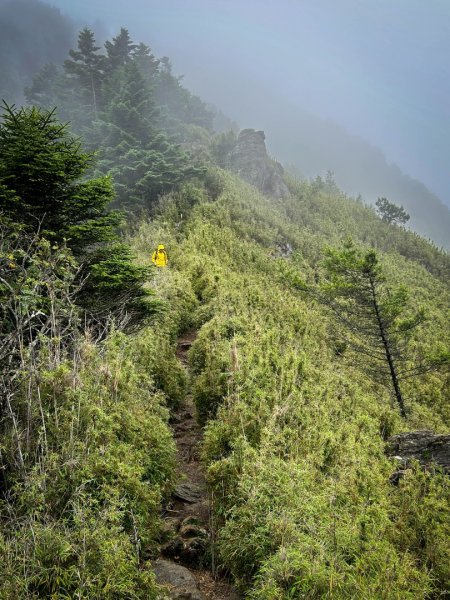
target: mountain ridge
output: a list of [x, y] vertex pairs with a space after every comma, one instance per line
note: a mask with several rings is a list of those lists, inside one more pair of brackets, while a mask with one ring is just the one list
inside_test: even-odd
[[270, 153], [283, 163], [287, 169], [309, 178], [319, 175], [324, 176], [328, 171], [332, 172], [338, 186], [349, 195], [356, 197], [360, 195], [367, 202], [374, 204], [378, 197], [386, 197], [397, 205], [403, 205], [411, 215], [409, 226], [418, 233], [432, 240], [439, 246], [450, 249], [450, 209], [439, 197], [428, 189], [425, 183], [404, 172], [394, 163], [388, 162], [382, 149], [357, 134], [351, 133], [334, 121], [323, 119], [310, 113], [288, 108], [280, 111], [275, 123], [261, 115], [267, 135], [267, 143]]
[[[447, 594], [450, 577], [450, 489], [447, 476], [426, 456], [426, 466], [393, 457], [387, 447], [394, 436], [425, 428], [438, 434], [448, 434], [450, 415], [448, 400], [450, 256], [416, 233], [382, 220], [371, 207], [341, 191], [332, 176], [294, 179], [268, 156], [262, 131], [213, 134], [214, 114], [173, 75], [169, 59], [156, 59], [148, 46], [134, 43], [125, 27], [101, 50], [89, 28], [80, 32], [78, 45], [61, 68], [44, 69], [26, 92], [39, 107], [6, 108], [0, 126], [0, 351], [0, 515], [0, 600], [59, 597], [107, 600], [163, 600], [167, 568], [175, 568], [181, 595], [203, 598], [191, 576], [179, 563], [225, 575], [247, 600], [292, 600], [296, 598], [371, 598], [428, 600]], [[163, 243], [169, 261], [153, 262], [153, 251]], [[51, 108], [56, 105], [73, 125], [63, 127]], [[178, 564], [158, 560], [162, 553]]]
[[[409, 226], [422, 235], [431, 239], [439, 246], [450, 249], [450, 208], [422, 182], [401, 170], [396, 164], [387, 161], [382, 149], [357, 134], [348, 132], [344, 127], [332, 121], [321, 118], [273, 95], [270, 99], [272, 114], [268, 113], [264, 105], [248, 107], [246, 102], [243, 111], [244, 116], [237, 120], [246, 128], [248, 123], [257, 123], [258, 128], [266, 130], [269, 151], [280, 162], [309, 178], [332, 171], [339, 187], [352, 196], [362, 195], [364, 200], [373, 204], [378, 197], [384, 196], [396, 204], [403, 204], [411, 216]], [[22, 86], [46, 60], [60, 61], [74, 36], [74, 22], [43, 2], [33, 2], [21, 0], [21, 5], [33, 10], [34, 18], [43, 23], [51, 18], [56, 38], [47, 46], [29, 20], [21, 24], [21, 36], [27, 38], [27, 48], [21, 48], [19, 31], [13, 2], [4, 0], [0, 6], [5, 23], [13, 22], [14, 26], [4, 37], [5, 50], [20, 58], [14, 66], [9, 59], [2, 66], [3, 71], [2, 96], [11, 103], [22, 97]], [[36, 59], [30, 62], [25, 59], [34, 45], [37, 49]], [[220, 126], [230, 127], [231, 121], [222, 117]], [[227, 112], [227, 102], [220, 109]]]

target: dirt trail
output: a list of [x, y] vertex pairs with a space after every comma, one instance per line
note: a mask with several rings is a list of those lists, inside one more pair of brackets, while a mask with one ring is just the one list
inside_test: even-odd
[[[188, 568], [190, 573], [185, 573], [186, 577], [193, 576], [200, 592], [197, 596], [195, 591], [190, 595], [178, 595], [174, 588], [172, 598], [186, 598], [210, 600], [239, 600], [240, 597], [226, 580], [219, 577], [215, 579], [208, 568], [201, 568], [205, 554], [210, 554], [210, 509], [208, 492], [199, 454], [203, 432], [196, 419], [196, 411], [192, 396], [189, 392], [184, 400], [171, 416], [171, 425], [177, 446], [179, 483], [173, 495], [171, 503], [166, 507], [164, 516], [169, 539], [162, 547], [162, 554], [164, 561], [163, 569], [170, 570], [170, 565], [178, 564]], [[189, 332], [179, 339], [177, 347], [177, 358], [187, 370], [187, 354], [196, 336], [196, 332]]]

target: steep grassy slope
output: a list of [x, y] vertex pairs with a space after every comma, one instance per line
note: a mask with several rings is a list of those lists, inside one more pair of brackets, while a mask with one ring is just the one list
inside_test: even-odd
[[[341, 195], [304, 183], [291, 183], [292, 198], [274, 203], [226, 172], [212, 170], [203, 184], [189, 184], [161, 199], [155, 218], [133, 233], [131, 241], [141, 264], [149, 264], [154, 245], [164, 242], [169, 252], [170, 268], [155, 272], [148, 284], [166, 308], [143, 330], [131, 336], [112, 330], [106, 339], [94, 341], [91, 332], [72, 331], [70, 342], [48, 337], [22, 353], [13, 393], [4, 407], [0, 481], [0, 598], [87, 598], [117, 599], [162, 597], [148, 560], [159, 555], [160, 510], [175, 481], [174, 445], [168, 423], [170, 409], [183, 396], [186, 378], [173, 352], [178, 334], [193, 328], [199, 332], [189, 356], [194, 396], [205, 431], [203, 458], [213, 500], [216, 562], [231, 574], [249, 600], [308, 598], [431, 598], [448, 593], [450, 516], [448, 477], [410, 468], [396, 488], [388, 480], [398, 465], [384, 454], [385, 439], [398, 431], [427, 427], [447, 432], [450, 421], [447, 374], [430, 373], [404, 385], [409, 420], [402, 421], [388, 388], [373, 380], [339, 345], [339, 332], [326, 308], [318, 302], [316, 290], [323, 278], [324, 247], [352, 235], [359, 243], [378, 247], [387, 279], [393, 287], [403, 282], [411, 291], [411, 309], [423, 303], [430, 316], [414, 343], [417, 354], [447, 344], [449, 293], [447, 285], [448, 257], [411, 233], [381, 223], [372, 210]], [[289, 244], [294, 252], [282, 257]]]
[[[392, 433], [427, 426], [443, 432], [449, 427], [448, 375], [431, 373], [404, 386], [410, 416], [406, 423], [399, 417], [389, 389], [371, 379], [347, 353], [336, 353], [332, 318], [311, 292], [322, 277], [323, 248], [351, 235], [365, 245], [373, 243], [383, 251], [383, 265], [390, 284], [405, 284], [412, 290], [411, 307], [424, 303], [431, 317], [415, 342], [417, 351], [435, 348], [448, 328], [449, 291], [444, 282], [449, 259], [413, 235], [381, 223], [371, 210], [340, 195], [333, 197], [307, 184], [297, 185], [293, 199], [275, 204], [224, 172], [215, 176], [214, 198], [191, 187], [163, 199], [157, 220], [142, 226], [133, 243], [145, 262], [153, 245], [162, 241], [169, 247], [171, 270], [157, 274], [157, 287], [178, 280], [185, 295], [195, 294], [198, 306], [185, 323], [200, 330], [190, 354], [196, 404], [206, 427], [203, 455], [213, 493], [218, 559], [240, 584], [248, 598], [264, 600], [290, 598], [431, 598], [447, 591], [450, 557], [447, 541], [450, 533], [449, 484], [445, 476], [424, 474], [419, 468], [409, 470], [397, 488], [388, 483], [396, 463], [385, 456], [383, 443]], [[277, 258], [279, 245], [288, 242], [295, 250], [289, 258]]]
[[270, 151], [283, 163], [293, 165], [307, 177], [313, 177], [318, 173], [324, 173], [328, 170], [333, 171], [340, 188], [353, 195], [362, 194], [366, 201], [374, 203], [379, 196], [386, 196], [398, 205], [403, 205], [411, 215], [411, 221], [407, 224], [420, 234], [432, 238], [439, 246], [450, 247], [450, 215], [445, 196], [438, 197], [421, 182], [405, 173], [395, 164], [390, 164], [381, 150], [329, 120], [322, 120], [311, 114], [294, 111], [289, 107], [280, 108], [274, 121], [269, 121], [262, 116], [259, 122], [263, 123], [269, 140]]
[[[24, 350], [22, 368], [17, 372], [15, 393], [8, 397], [8, 410], [2, 405], [2, 423], [0, 487], [0, 599], [5, 600], [49, 598], [112, 599], [160, 599], [161, 594], [150, 565], [145, 559], [157, 555], [161, 505], [175, 483], [175, 446], [168, 423], [169, 409], [183, 395], [185, 376], [175, 357], [171, 343], [189, 306], [188, 298], [182, 303], [171, 302], [171, 309], [159, 318], [157, 324], [131, 337], [113, 330], [105, 341], [94, 341], [89, 331], [68, 345], [67, 331], [62, 346], [60, 338], [41, 339], [40, 348]], [[176, 277], [173, 288], [159, 289], [160, 298], [177, 294]]]
[[[344, 196], [329, 181], [289, 182], [292, 198], [272, 202], [228, 173], [210, 167], [226, 155], [228, 138], [211, 140], [211, 112], [178, 83], [167, 62], [158, 63], [145, 46], [134, 54], [126, 29], [115, 39], [125, 41], [122, 66], [103, 72], [103, 59], [97, 63], [104, 105], [97, 107], [90, 74], [84, 89], [65, 72], [49, 81], [45, 71], [30, 91], [38, 100], [43, 82], [51, 94], [40, 102], [60, 105], [94, 146], [102, 146], [103, 169], [116, 171], [115, 184], [122, 202], [137, 219], [143, 205], [156, 216], [130, 236], [140, 263], [149, 267], [154, 246], [163, 242], [169, 250], [170, 268], [154, 272], [145, 285], [156, 294], [159, 313], [138, 333], [117, 331], [112, 312], [125, 313], [124, 297], [105, 292], [105, 323], [86, 323], [71, 302], [75, 262], [51, 242], [42, 239], [42, 249], [25, 260], [15, 241], [25, 238], [19, 226], [12, 236], [8, 220], [0, 228], [1, 291], [9, 303], [2, 337], [0, 479], [0, 598], [99, 598], [103, 599], [162, 598], [149, 561], [160, 553], [161, 509], [176, 480], [175, 448], [168, 422], [171, 409], [185, 394], [185, 374], [175, 356], [175, 342], [182, 332], [193, 329], [199, 332], [189, 358], [193, 392], [205, 433], [203, 455], [213, 497], [216, 559], [252, 600], [295, 598], [429, 598], [448, 593], [450, 555], [446, 544], [449, 534], [448, 479], [410, 468], [395, 488], [388, 481], [397, 464], [385, 457], [384, 442], [392, 433], [424, 426], [443, 432], [449, 427], [448, 374], [430, 373], [403, 385], [409, 420], [401, 420], [389, 389], [371, 377], [342, 342], [341, 331], [317, 293], [324, 278], [324, 249], [351, 236], [364, 247], [375, 247], [380, 253], [389, 286], [406, 285], [411, 291], [410, 310], [424, 304], [429, 318], [412, 343], [415, 355], [426, 355], [447, 346], [450, 258], [415, 234], [382, 223], [373, 210]], [[18, 316], [32, 314], [52, 324], [30, 336]], [[170, 109], [154, 131], [153, 108], [167, 101]], [[112, 291], [122, 281], [116, 263], [110, 271]], [[74, 91], [74, 102], [61, 106], [59, 91]], [[86, 293], [88, 306], [99, 289], [96, 285]], [[127, 278], [126, 287], [134, 299], [137, 290]], [[193, 152], [189, 158], [174, 141]], [[35, 310], [36, 289], [43, 298]], [[35, 192], [35, 177], [26, 181]], [[82, 39], [94, 41], [88, 30]], [[95, 248], [97, 239], [85, 240]]]

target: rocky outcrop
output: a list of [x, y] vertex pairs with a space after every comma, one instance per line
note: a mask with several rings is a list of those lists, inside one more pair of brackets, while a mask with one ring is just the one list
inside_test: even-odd
[[265, 135], [263, 131], [256, 131], [252, 129], [245, 129], [240, 132], [237, 142], [235, 146], [228, 155], [226, 161], [227, 168], [237, 174], [243, 179], [257, 188], [265, 195], [275, 198], [283, 198], [289, 196], [289, 191], [282, 178], [283, 173], [283, 169], [281, 165], [270, 158], [267, 153], [265, 143]]
[[192, 517], [188, 517], [183, 520], [173, 519], [166, 521], [165, 533], [169, 539], [161, 546], [161, 554], [166, 558], [170, 558], [185, 565], [192, 566], [199, 566], [204, 560], [209, 541], [209, 535], [207, 530], [198, 518]]
[[168, 591], [169, 596], [171, 600], [205, 600], [204, 596], [199, 589], [196, 580], [190, 571], [186, 568], [170, 561], [159, 559], [153, 563], [153, 569], [155, 573], [157, 583], [165, 587]]
[[191, 503], [195, 503], [200, 502], [205, 492], [204, 487], [194, 483], [187, 481], [179, 484], [175, 489], [173, 495], [177, 498], [186, 502]]
[[407, 468], [412, 460], [417, 460], [426, 468], [439, 467], [450, 475], [450, 435], [436, 434], [429, 430], [417, 430], [417, 431], [401, 433], [392, 437], [388, 440], [387, 452], [389, 456], [393, 456], [399, 460], [403, 468]]
[[277, 245], [276, 249], [272, 254], [274, 258], [282, 258], [286, 259], [290, 257], [293, 253], [294, 250], [291, 244], [288, 242], [282, 241], [284, 242], [278, 242]]

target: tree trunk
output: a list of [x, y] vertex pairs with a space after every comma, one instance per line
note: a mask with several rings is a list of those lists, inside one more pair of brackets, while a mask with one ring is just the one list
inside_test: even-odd
[[92, 96], [93, 100], [94, 116], [96, 120], [97, 118], [97, 103], [95, 87], [94, 80], [94, 75], [92, 71], [91, 72], [91, 76]]
[[378, 326], [390, 372], [391, 379], [397, 401], [399, 405], [401, 416], [406, 420], [406, 411], [396, 371], [395, 366], [390, 347], [389, 342], [381, 316], [377, 300], [374, 282], [371, 276], [370, 283], [374, 308]]

